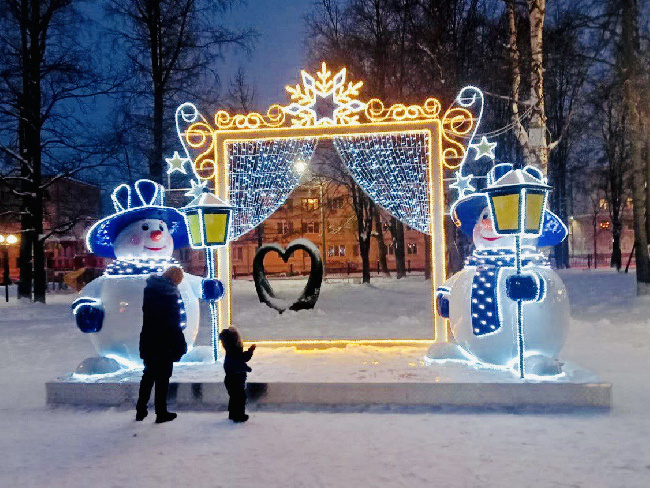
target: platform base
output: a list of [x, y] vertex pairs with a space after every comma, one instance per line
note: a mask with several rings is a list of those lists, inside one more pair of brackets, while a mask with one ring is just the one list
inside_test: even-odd
[[[384, 407], [388, 409], [395, 407], [456, 408], [478, 410], [543, 410], [611, 409], [611, 385], [605, 383], [583, 384], [559, 383], [322, 383], [258, 383], [252, 382], [247, 384], [250, 407], [268, 407], [281, 410], [304, 410], [336, 408], [347, 410], [361, 410], [371, 407]], [[134, 406], [137, 399], [138, 382], [116, 383], [85, 383], [56, 381], [47, 383], [47, 402], [51, 405], [100, 406], [105, 407]], [[174, 383], [170, 385], [169, 404], [180, 410], [225, 410], [229, 398], [222, 382], [205, 382], [201, 383]]]

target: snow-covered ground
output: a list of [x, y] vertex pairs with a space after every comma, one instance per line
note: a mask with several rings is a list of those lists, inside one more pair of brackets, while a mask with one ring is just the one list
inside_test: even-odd
[[[288, 310], [281, 314], [258, 301], [253, 281], [236, 279], [233, 283], [233, 322], [247, 340], [312, 339], [433, 339], [433, 332], [431, 310], [431, 287], [424, 282], [421, 275], [400, 280], [399, 286], [395, 286], [396, 280], [373, 277], [371, 285], [357, 285], [346, 279], [329, 279], [323, 283], [319, 299], [314, 310], [293, 311]], [[292, 303], [299, 295], [306, 283], [306, 278], [294, 280], [273, 280], [272, 284], [278, 295]]]
[[[50, 409], [45, 405], [44, 382], [72, 370], [84, 358], [93, 354], [89, 340], [76, 331], [69, 313], [70, 295], [52, 296], [48, 305], [0, 304], [0, 356], [5, 363], [0, 373], [0, 486], [63, 486], [67, 487], [120, 486], [309, 486], [445, 486], [449, 487], [522, 486], [650, 487], [650, 421], [647, 412], [650, 401], [650, 383], [646, 377], [650, 366], [650, 300], [634, 298], [634, 276], [602, 271], [580, 271], [562, 272], [572, 303], [572, 328], [562, 357], [589, 368], [614, 385], [614, 407], [611, 413], [533, 414], [438, 412], [343, 413], [327, 412], [284, 413], [257, 411], [246, 425], [231, 425], [223, 413], [184, 412], [171, 424], [134, 423], [132, 411], [108, 410]], [[359, 285], [333, 285], [335, 301], [342, 302], [357, 292], [369, 295], [357, 308], [375, 318], [390, 314], [417, 315], [421, 309], [413, 303], [418, 294], [426, 301], [428, 286], [413, 280], [403, 283], [378, 283], [377, 290]], [[335, 325], [348, 331], [353, 320], [343, 323], [327, 318], [332, 307], [324, 289], [319, 311], [307, 312], [303, 326], [322, 319], [330, 333]], [[408, 288], [400, 308], [382, 309], [387, 295], [397, 296]], [[257, 310], [271, 322], [271, 314]]]

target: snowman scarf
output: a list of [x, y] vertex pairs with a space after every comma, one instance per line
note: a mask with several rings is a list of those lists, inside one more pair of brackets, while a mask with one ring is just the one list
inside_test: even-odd
[[[471, 309], [473, 335], [480, 336], [495, 333], [501, 326], [499, 315], [498, 290], [499, 271], [503, 268], [515, 268], [515, 251], [506, 249], [497, 249], [495, 250], [475, 250], [472, 255], [466, 261], [466, 266], [472, 266], [476, 268], [472, 284]], [[548, 266], [548, 260], [540, 253], [522, 255], [522, 268], [529, 265], [540, 266]]]
[[107, 266], [105, 274], [111, 276], [127, 276], [148, 275], [154, 273], [162, 273], [168, 268], [173, 265], [180, 266], [177, 260], [173, 258], [149, 258], [140, 260], [116, 260]]

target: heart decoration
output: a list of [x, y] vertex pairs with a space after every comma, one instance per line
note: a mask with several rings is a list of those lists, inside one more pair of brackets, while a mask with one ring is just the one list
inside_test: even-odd
[[257, 250], [253, 263], [253, 276], [259, 301], [283, 314], [287, 307], [283, 306], [274, 291], [266, 276], [264, 266], [264, 258], [270, 252], [276, 252], [286, 263], [294, 252], [302, 250], [310, 257], [311, 263], [310, 273], [305, 287], [296, 301], [288, 307], [291, 310], [313, 309], [319, 297], [323, 274], [323, 263], [317, 246], [307, 239], [300, 238], [291, 242], [286, 249], [276, 243], [265, 244]]

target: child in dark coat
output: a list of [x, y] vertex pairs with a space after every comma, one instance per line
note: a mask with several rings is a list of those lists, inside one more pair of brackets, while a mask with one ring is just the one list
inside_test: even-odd
[[245, 384], [247, 376], [247, 372], [253, 371], [246, 363], [251, 359], [256, 346], [253, 345], [244, 353], [242, 340], [237, 330], [233, 327], [226, 328], [219, 334], [219, 338], [226, 352], [224, 363], [225, 377], [225, 385], [229, 395], [229, 402], [228, 406], [229, 418], [235, 422], [243, 422], [247, 421], [249, 417], [245, 412], [246, 397], [245, 388]]

